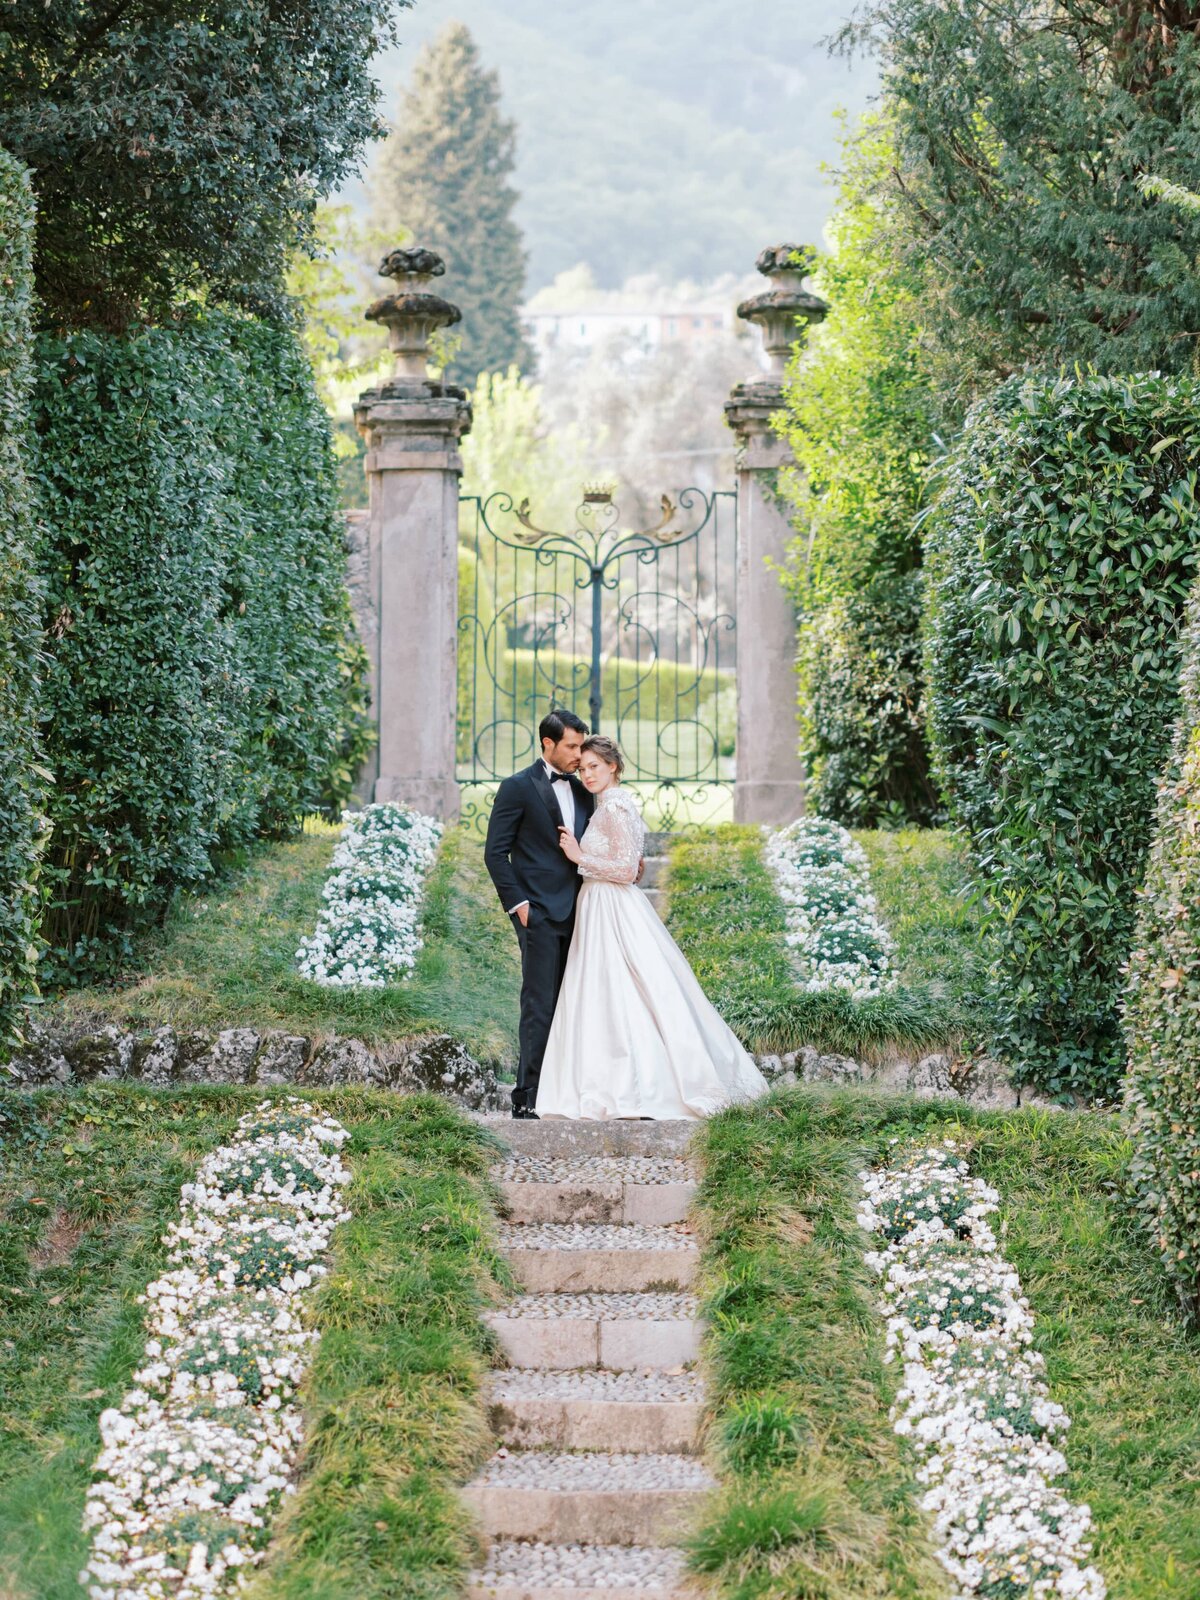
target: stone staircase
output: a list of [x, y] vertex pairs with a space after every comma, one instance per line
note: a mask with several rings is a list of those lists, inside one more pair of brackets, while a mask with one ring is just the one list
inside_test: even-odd
[[663, 906], [662, 878], [667, 864], [667, 853], [672, 834], [664, 832], [649, 832], [646, 837], [645, 869], [641, 882], [641, 886], [657, 912], [662, 916]]
[[463, 1492], [491, 1544], [485, 1566], [471, 1577], [468, 1600], [686, 1600], [682, 1554], [676, 1547], [714, 1483], [699, 1457], [704, 1386], [695, 1368], [700, 1332], [692, 1286], [699, 1254], [684, 1221], [694, 1188], [684, 1156], [691, 1123], [495, 1122], [511, 1149], [494, 1174], [509, 1209], [500, 1239], [524, 1294], [489, 1318], [510, 1366], [491, 1375], [488, 1404], [499, 1449]]

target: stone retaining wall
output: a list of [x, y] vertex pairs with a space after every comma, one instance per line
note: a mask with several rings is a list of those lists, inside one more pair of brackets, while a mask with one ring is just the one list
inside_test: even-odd
[[[62, 1037], [37, 1029], [22, 1054], [0, 1070], [10, 1080], [33, 1087], [105, 1079], [134, 1079], [153, 1086], [203, 1082], [321, 1087], [355, 1083], [405, 1092], [437, 1092], [473, 1111], [508, 1110], [509, 1089], [492, 1064], [480, 1063], [450, 1034], [429, 1034], [375, 1048], [356, 1037], [311, 1037], [250, 1028], [181, 1032], [165, 1026], [149, 1032], [122, 1029], [110, 1024], [94, 1032]], [[1010, 1083], [1004, 1069], [994, 1062], [962, 1059], [951, 1052], [933, 1053], [917, 1060], [895, 1057], [873, 1065], [805, 1047], [795, 1053], [755, 1057], [764, 1076], [777, 1085], [820, 1082], [932, 1097], [957, 1098], [980, 1109], [1008, 1109], [1031, 1105], [1056, 1108], [1055, 1103]]]

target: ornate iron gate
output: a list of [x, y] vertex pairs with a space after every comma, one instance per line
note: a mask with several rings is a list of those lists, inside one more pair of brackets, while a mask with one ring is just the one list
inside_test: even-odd
[[617, 738], [626, 760], [625, 781], [639, 790], [649, 826], [674, 829], [731, 816], [736, 717], [735, 656], [736, 497], [732, 492], [689, 489], [662, 498], [660, 522], [643, 530], [623, 529], [610, 489], [588, 485], [570, 533], [536, 527], [529, 504], [502, 492], [460, 500], [457, 773], [463, 792], [463, 819], [482, 830], [498, 780], [530, 763], [537, 752], [536, 724], [550, 708], [573, 708], [590, 726]]

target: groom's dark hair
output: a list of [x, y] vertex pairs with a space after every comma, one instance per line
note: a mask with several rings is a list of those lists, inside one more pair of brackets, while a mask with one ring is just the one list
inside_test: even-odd
[[539, 748], [542, 748], [540, 742], [548, 739], [556, 744], [560, 742], [566, 730], [571, 729], [586, 736], [589, 731], [588, 727], [574, 712], [564, 709], [550, 711], [539, 723]]

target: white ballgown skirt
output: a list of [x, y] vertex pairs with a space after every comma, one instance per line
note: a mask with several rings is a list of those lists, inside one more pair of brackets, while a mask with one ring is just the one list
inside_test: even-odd
[[643, 892], [635, 885], [588, 879], [579, 893], [573, 938], [540, 1075], [535, 1108], [539, 1117], [599, 1120], [644, 1117], [657, 1119], [702, 1118], [736, 1102], [754, 1099], [769, 1087], [738, 1040], [706, 997], [687, 962]]

